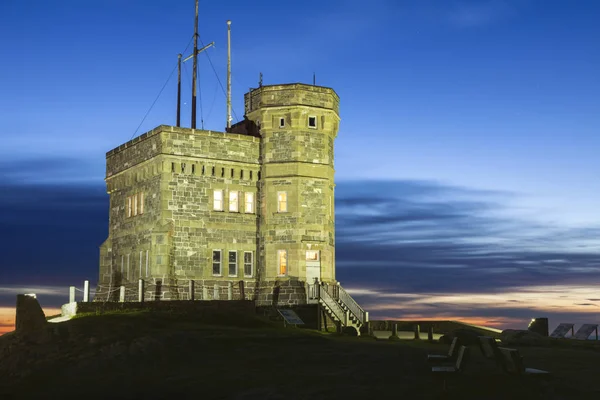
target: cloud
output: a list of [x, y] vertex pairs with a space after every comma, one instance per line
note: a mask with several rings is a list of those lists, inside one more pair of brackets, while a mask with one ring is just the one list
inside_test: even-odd
[[102, 176], [102, 172], [96, 169], [94, 164], [84, 160], [76, 158], [54, 157], [28, 158], [22, 159], [5, 157], [0, 163], [0, 182], [4, 184], [17, 185], [46, 184], [55, 185], [59, 182], [74, 182], [79, 184], [91, 181], [101, 182]]
[[[588, 302], [598, 301], [596, 292], [589, 289], [600, 284], [600, 228], [592, 224], [576, 227], [529, 221], [512, 215], [509, 205], [519, 197], [517, 193], [471, 189], [430, 181], [399, 180], [395, 181], [339, 181], [336, 187], [336, 277], [375, 316], [462, 316], [470, 319], [499, 317], [526, 321], [533, 310], [541, 315], [547, 312], [579, 313], [594, 309]], [[0, 263], [0, 303], [14, 305], [14, 295], [20, 292], [37, 292], [43, 304], [57, 306], [67, 301], [69, 285], [81, 286], [83, 279], [93, 280], [97, 277], [98, 247], [106, 238], [108, 221], [108, 197], [102, 184], [48, 184], [18, 183], [12, 178], [0, 181], [0, 222], [8, 234], [3, 238], [6, 251]], [[48, 163], [68, 171], [68, 160]]]

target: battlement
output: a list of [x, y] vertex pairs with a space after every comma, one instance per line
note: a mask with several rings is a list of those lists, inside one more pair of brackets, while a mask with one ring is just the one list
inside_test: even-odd
[[245, 113], [248, 114], [256, 110], [271, 107], [295, 107], [302, 106], [313, 107], [331, 110], [339, 115], [339, 97], [333, 89], [326, 87], [296, 83], [292, 84], [268, 85], [253, 89], [248, 93], [245, 94]]

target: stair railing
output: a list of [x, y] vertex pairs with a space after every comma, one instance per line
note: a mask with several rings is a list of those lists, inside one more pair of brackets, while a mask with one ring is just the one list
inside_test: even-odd
[[344, 311], [340, 305], [332, 295], [331, 292], [330, 294], [331, 289], [330, 285], [324, 285], [320, 287], [319, 293], [321, 301], [329, 308], [336, 318], [340, 321], [346, 326], [348, 325], [348, 315]]
[[355, 317], [359, 322], [362, 326], [363, 325], [368, 322], [368, 312], [364, 311], [359, 305], [341, 286], [338, 281], [336, 288], [336, 294], [337, 299], [341, 301]]

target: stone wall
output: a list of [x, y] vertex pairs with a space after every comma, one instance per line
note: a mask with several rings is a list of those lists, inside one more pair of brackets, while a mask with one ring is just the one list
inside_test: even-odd
[[149, 310], [158, 311], [192, 312], [200, 315], [204, 312], [210, 312], [208, 311], [223, 313], [232, 312], [248, 314], [256, 314], [255, 304], [251, 301], [167, 301], [150, 301], [141, 303], [132, 301], [123, 303], [115, 302], [80, 302], [67, 304], [62, 306], [63, 316], [87, 313], [101, 313], [119, 311]]

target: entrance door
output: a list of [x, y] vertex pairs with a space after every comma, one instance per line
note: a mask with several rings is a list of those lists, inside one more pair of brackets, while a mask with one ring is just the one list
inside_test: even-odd
[[307, 250], [306, 253], [306, 281], [309, 286], [309, 291], [308, 295], [310, 300], [318, 298], [318, 288], [316, 287], [321, 279], [320, 252], [317, 250]]

